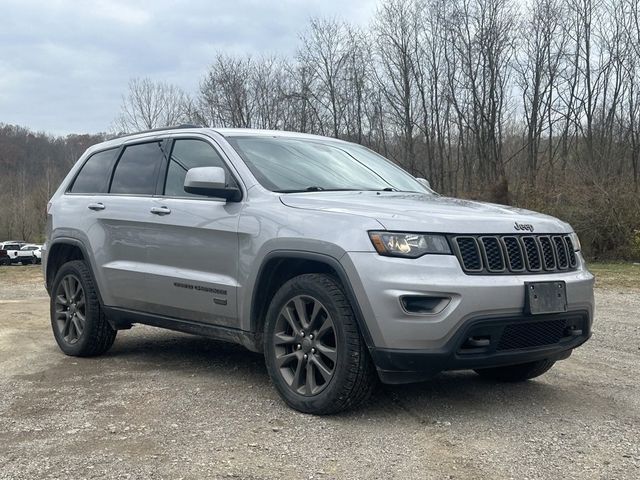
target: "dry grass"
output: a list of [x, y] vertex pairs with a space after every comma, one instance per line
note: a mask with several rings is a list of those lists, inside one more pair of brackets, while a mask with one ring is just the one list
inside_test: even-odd
[[43, 276], [41, 266], [37, 265], [30, 265], [26, 266], [16, 265], [10, 266], [0, 266], [0, 281], [4, 284], [15, 284], [39, 282], [43, 282]]
[[10, 266], [0, 266], [0, 301], [10, 300], [15, 301], [26, 298], [44, 297], [47, 295], [44, 286], [44, 281], [41, 267], [38, 265], [33, 265], [25, 266], [14, 265]]
[[594, 263], [588, 263], [588, 268], [596, 276], [596, 287], [603, 288], [624, 288], [636, 290], [640, 290], [640, 263]]

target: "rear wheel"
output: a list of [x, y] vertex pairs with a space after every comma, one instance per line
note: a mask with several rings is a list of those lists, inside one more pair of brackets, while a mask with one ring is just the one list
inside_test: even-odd
[[54, 336], [60, 348], [65, 354], [73, 356], [90, 356], [99, 355], [107, 351], [114, 342], [117, 331], [111, 327], [102, 311], [98, 298], [98, 294], [88, 267], [84, 261], [75, 260], [64, 264], [57, 273], [51, 288], [51, 320]]
[[268, 372], [277, 390], [288, 405], [301, 412], [317, 414], [331, 414], [359, 405], [369, 396], [376, 380], [375, 370], [359, 330], [351, 305], [336, 280], [326, 274], [306, 274], [294, 278], [283, 285], [274, 297], [268, 311], [265, 326], [265, 355]]
[[543, 360], [522, 364], [500, 367], [481, 369], [476, 369], [475, 372], [481, 376], [493, 380], [507, 382], [517, 382], [529, 380], [539, 376], [545, 373], [554, 366], [555, 361], [549, 360]]

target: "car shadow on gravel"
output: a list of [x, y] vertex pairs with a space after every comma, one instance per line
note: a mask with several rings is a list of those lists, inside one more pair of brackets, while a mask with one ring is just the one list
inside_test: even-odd
[[562, 408], [565, 403], [574, 401], [574, 394], [570, 390], [548, 383], [541, 379], [518, 383], [501, 383], [481, 378], [471, 371], [445, 372], [428, 381], [414, 384], [400, 385], [380, 385], [378, 391], [383, 392], [385, 399], [381, 402], [371, 401], [367, 407], [370, 414], [375, 415], [379, 409], [382, 413], [389, 408], [400, 408], [410, 413], [414, 413], [422, 418], [425, 414], [455, 417], [473, 415], [486, 415], [500, 417], [510, 413], [521, 414], [523, 410], [538, 405], [542, 410]]
[[[428, 382], [403, 385], [378, 385], [371, 399], [357, 410], [340, 414], [333, 418], [384, 417], [407, 414], [424, 423], [438, 422], [443, 418], [463, 418], [470, 415], [502, 418], [506, 415], [520, 416], [524, 409], [539, 409], [541, 413], [550, 410], [558, 411], [575, 409], [576, 392], [549, 382], [544, 378], [522, 383], [501, 383], [489, 381], [478, 376], [474, 372], [444, 372]], [[142, 371], [152, 370], [172, 374], [188, 374], [204, 381], [214, 379], [224, 382], [232, 382], [238, 388], [272, 399], [275, 394], [269, 380], [262, 354], [251, 352], [240, 346], [201, 337], [153, 329], [149, 329], [142, 336], [135, 326], [131, 332], [121, 332], [113, 348], [101, 360], [126, 365], [127, 370]], [[555, 368], [563, 368], [561, 363]], [[263, 387], [268, 390], [259, 391]]]
[[[135, 327], [130, 331], [120, 332], [115, 343], [108, 353], [99, 358], [117, 362], [125, 362], [128, 369], [143, 370], [149, 369], [186, 372], [205, 376], [209, 373], [218, 376], [223, 375], [238, 376], [239, 372], [245, 375], [248, 383], [263, 377], [268, 382], [267, 374], [262, 355], [248, 350], [241, 346], [208, 338], [146, 327]], [[139, 335], [139, 328], [147, 328], [143, 335]]]

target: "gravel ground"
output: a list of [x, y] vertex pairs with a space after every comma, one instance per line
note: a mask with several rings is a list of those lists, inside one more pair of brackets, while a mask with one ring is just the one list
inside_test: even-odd
[[444, 374], [429, 383], [379, 388], [372, 400], [360, 410], [331, 417], [316, 417], [297, 413], [285, 407], [269, 383], [262, 357], [232, 345], [142, 326], [120, 333], [108, 355], [90, 360], [66, 357], [56, 347], [48, 325], [48, 301], [35, 267], [14, 267], [14, 273], [0, 277], [0, 479], [69, 478], [244, 478], [249, 479], [324, 478], [515, 478], [640, 478], [640, 289], [597, 289], [597, 317], [592, 340], [535, 382], [516, 385], [490, 383], [469, 372]]

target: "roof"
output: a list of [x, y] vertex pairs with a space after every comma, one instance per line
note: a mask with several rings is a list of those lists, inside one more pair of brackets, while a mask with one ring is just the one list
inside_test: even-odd
[[311, 139], [343, 143], [344, 141], [336, 138], [304, 133], [276, 130], [241, 128], [223, 128], [205, 127], [190, 125], [180, 125], [153, 129], [129, 134], [113, 138], [92, 146], [88, 149], [86, 153], [92, 153], [95, 151], [121, 146], [126, 141], [142, 139], [162, 134], [166, 135], [175, 132], [186, 133], [215, 132], [224, 137], [251, 136], [281, 137], [307, 139]]
[[258, 136], [281, 137], [308, 138], [311, 139], [320, 139], [336, 141], [343, 141], [332, 137], [328, 137], [306, 133], [278, 130], [257, 129], [243, 128], [210, 128], [214, 131], [225, 137], [244, 136]]

